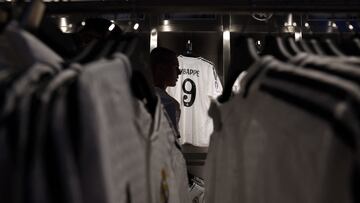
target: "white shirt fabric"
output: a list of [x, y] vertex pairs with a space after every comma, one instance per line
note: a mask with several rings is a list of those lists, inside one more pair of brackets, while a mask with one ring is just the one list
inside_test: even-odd
[[187, 178], [186, 163], [181, 151], [176, 147], [176, 132], [162, 104], [159, 99], [153, 120], [151, 115], [147, 112], [143, 104], [139, 102], [138, 110], [138, 114], [143, 116], [137, 120], [139, 130], [143, 131], [142, 135], [148, 133], [148, 141], [149, 151], [147, 152], [149, 164], [149, 177], [151, 192], [151, 203], [190, 203], [189, 198]]
[[181, 115], [179, 125], [180, 137], [181, 144], [189, 143], [195, 146], [206, 147], [209, 145], [210, 136], [213, 131], [213, 123], [207, 112], [210, 105], [211, 98], [215, 98], [222, 93], [222, 85], [215, 71], [214, 65], [210, 62], [200, 57], [188, 57], [180, 55], [178, 58], [179, 62], [179, 68], [181, 71], [176, 86], [167, 88], [167, 92], [180, 103], [181, 111]]
[[136, 99], [132, 96], [130, 84], [131, 68], [128, 58], [121, 54], [117, 54], [114, 60], [106, 60], [102, 59], [87, 65], [79, 78], [78, 86], [80, 111], [79, 114], [81, 123], [80, 128], [79, 142], [83, 143], [79, 149], [80, 153], [79, 164], [84, 196], [84, 202], [125, 203], [130, 201], [140, 203], [147, 202], [150, 197], [149, 188], [147, 182], [147, 158], [146, 156], [148, 148], [147, 142], [149, 129], [137, 124], [144, 115], [137, 112]]
[[[214, 121], [215, 131], [211, 137], [205, 169], [205, 198], [207, 203], [226, 202], [307, 202], [311, 203], [320, 202], [352, 202], [351, 185], [353, 174], [355, 155], [348, 146], [338, 138], [330, 123], [296, 106], [284, 102], [271, 95], [258, 90], [260, 85], [254, 83], [250, 93], [244, 100], [243, 95], [238, 95], [228, 102], [220, 106], [214, 102], [209, 111]], [[272, 113], [276, 113], [277, 118], [274, 122]], [[281, 118], [286, 118], [282, 123], [277, 122]], [[331, 98], [330, 94], [325, 100]]]
[[[38, 85], [44, 78], [51, 77], [63, 68], [59, 65], [63, 60], [62, 58], [33, 35], [19, 26], [16, 21], [11, 21], [0, 34], [0, 74], [5, 83], [9, 85], [7, 89], [4, 93], [5, 96], [2, 113], [5, 115], [12, 112], [16, 108], [20, 119], [15, 123], [19, 126], [21, 137], [28, 135], [28, 129], [24, 130], [24, 126], [28, 125], [28, 112], [30, 109], [30, 102], [32, 94], [39, 88]], [[22, 190], [12, 191], [13, 189], [18, 187], [9, 174], [16, 173], [16, 177], [22, 172], [18, 170], [13, 170], [7, 162], [8, 150], [7, 142], [3, 141], [0, 145], [1, 150], [0, 163], [0, 169], [2, 173], [0, 176], [1, 181], [0, 186], [0, 193], [4, 195], [3, 202], [10, 202], [11, 196], [21, 198], [25, 198], [25, 194], [22, 194]], [[34, 174], [33, 169], [39, 166], [32, 163], [26, 170], [29, 176], [26, 180], [21, 182], [22, 185], [30, 184]], [[36, 186], [30, 188], [32, 189], [26, 191], [26, 198], [35, 198], [34, 192], [43, 185], [41, 181], [37, 179]], [[9, 78], [16, 79], [10, 83], [6, 82]], [[22, 74], [18, 77], [12, 77], [21, 72]], [[4, 140], [7, 136], [1, 135]], [[2, 134], [7, 132], [3, 130]], [[21, 170], [25, 170], [23, 166]]]
[[[216, 191], [218, 183], [221, 179], [221, 174], [219, 177], [219, 173], [223, 173], [222, 172], [219, 167], [220, 165], [219, 161], [222, 160], [227, 159], [227, 157], [221, 157], [222, 153], [223, 139], [224, 135], [219, 135], [217, 128], [221, 129], [221, 117], [220, 104], [216, 100], [212, 100], [209, 110], [209, 114], [213, 119], [215, 129], [210, 139], [210, 143], [204, 169], [205, 194], [205, 203], [212, 203], [216, 202]], [[223, 185], [219, 188], [227, 186]]]
[[0, 36], [0, 67], [4, 68], [4, 67], [20, 69], [28, 68], [36, 63], [41, 63], [53, 66], [56, 66], [64, 60], [61, 57], [46, 45], [34, 36], [25, 30], [20, 27], [16, 21], [12, 21], [5, 29]]

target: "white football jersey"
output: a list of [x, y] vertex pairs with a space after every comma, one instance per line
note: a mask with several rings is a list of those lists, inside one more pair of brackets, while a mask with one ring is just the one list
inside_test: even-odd
[[207, 112], [210, 106], [211, 98], [217, 98], [222, 92], [222, 86], [218, 76], [217, 75], [213, 64], [207, 60], [200, 57], [188, 57], [180, 55], [178, 58], [179, 62], [179, 68], [181, 73], [175, 87], [171, 87], [167, 88], [167, 92], [179, 102], [181, 107], [181, 113], [179, 125], [180, 137], [181, 144], [188, 143], [197, 146], [205, 147], [209, 145], [209, 140], [210, 136], [213, 131], [213, 123]]

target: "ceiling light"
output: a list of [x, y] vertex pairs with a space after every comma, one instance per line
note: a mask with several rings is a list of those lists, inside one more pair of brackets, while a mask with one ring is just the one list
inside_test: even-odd
[[223, 33], [223, 39], [229, 41], [230, 39], [230, 31], [229, 30], [225, 30]]
[[60, 20], [60, 26], [67, 26], [67, 21], [66, 17], [61, 17]]
[[111, 31], [115, 28], [115, 24], [112, 23], [109, 27], [108, 30]]

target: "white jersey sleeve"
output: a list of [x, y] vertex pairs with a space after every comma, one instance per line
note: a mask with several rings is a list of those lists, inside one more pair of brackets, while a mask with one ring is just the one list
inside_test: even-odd
[[182, 144], [187, 143], [197, 146], [205, 147], [208, 146], [210, 136], [213, 131], [213, 124], [211, 119], [207, 114], [210, 104], [211, 98], [215, 98], [222, 93], [222, 86], [218, 76], [217, 75], [213, 64], [205, 59], [198, 57], [186, 57], [181, 55], [178, 57], [179, 63], [179, 68], [181, 73], [175, 87], [171, 87], [167, 88], [168, 94], [176, 99], [180, 104], [181, 112], [180, 123], [179, 121], [180, 140]]

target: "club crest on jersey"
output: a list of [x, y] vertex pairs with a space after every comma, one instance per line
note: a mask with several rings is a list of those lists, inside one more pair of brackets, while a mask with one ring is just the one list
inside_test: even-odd
[[188, 75], [193, 75], [199, 77], [199, 73], [200, 71], [199, 70], [189, 69], [180, 69], [181, 73], [181, 74]]
[[161, 186], [160, 190], [161, 194], [160, 192], [161, 203], [168, 203], [169, 199], [169, 189], [168, 182], [167, 180], [168, 176], [164, 168], [163, 170], [162, 168], [161, 173]]

